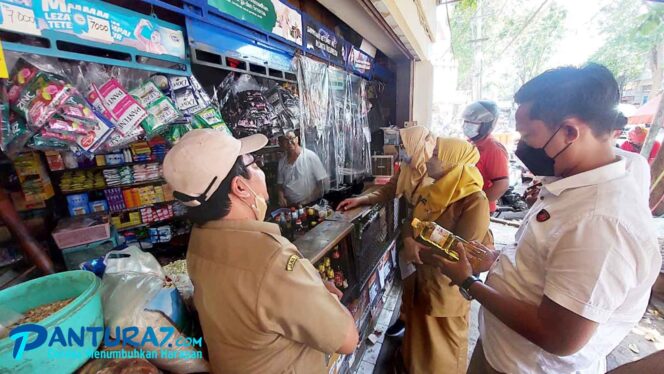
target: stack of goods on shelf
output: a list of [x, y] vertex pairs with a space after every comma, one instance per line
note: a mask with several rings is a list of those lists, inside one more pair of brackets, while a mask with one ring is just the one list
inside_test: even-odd
[[336, 287], [343, 291], [344, 290], [348, 289], [349, 285], [345, 274], [349, 274], [347, 267], [347, 262], [342, 257], [339, 247], [336, 247], [329, 256], [323, 258], [315, 265], [324, 281], [333, 281]]
[[106, 183], [102, 172], [98, 170], [97, 171], [83, 170], [79, 170], [75, 171], [68, 171], [64, 173], [60, 179], [59, 185], [60, 189], [63, 193], [72, 193], [94, 189], [98, 189], [106, 187]]
[[284, 208], [279, 209], [271, 213], [272, 220], [279, 225], [283, 236], [293, 241], [321, 223], [327, 218], [332, 216], [334, 212], [330, 206], [323, 202], [322, 205], [317, 204], [312, 206], [306, 207], [299, 205], [298, 207]]
[[36, 152], [28, 152], [20, 155], [15, 159], [14, 164], [15, 170], [22, 188], [24, 200], [28, 204], [40, 204], [54, 195], [54, 190], [47, 172], [39, 156]]

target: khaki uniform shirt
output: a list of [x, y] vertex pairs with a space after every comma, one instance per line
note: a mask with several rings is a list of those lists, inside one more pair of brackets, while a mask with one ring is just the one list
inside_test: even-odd
[[[403, 303], [406, 310], [415, 306], [431, 317], [453, 317], [464, 316], [468, 313], [470, 304], [460, 293], [457, 286], [449, 286], [450, 279], [431, 266], [427, 265], [417, 265], [417, 272], [404, 281]], [[490, 217], [489, 209], [490, 204], [484, 192], [479, 191], [453, 203], [435, 220], [437, 224], [468, 241], [479, 241], [486, 245], [493, 245], [493, 237], [489, 229]], [[375, 191], [366, 195], [370, 204], [387, 202], [395, 197], [398, 177], [397, 173], [389, 182]], [[402, 235], [407, 236], [412, 236], [412, 230], [410, 225], [411, 215], [402, 226]]]
[[278, 225], [250, 220], [218, 220], [193, 228], [187, 256], [188, 271], [194, 286], [194, 302], [200, 318], [213, 373], [316, 373], [325, 372], [324, 352], [332, 353], [339, 349], [344, 341], [349, 316], [336, 297], [327, 291], [318, 273], [309, 261], [303, 258], [292, 243], [281, 236]]

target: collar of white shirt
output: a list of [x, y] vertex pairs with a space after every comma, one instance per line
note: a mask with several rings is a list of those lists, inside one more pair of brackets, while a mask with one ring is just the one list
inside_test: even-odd
[[581, 173], [565, 178], [560, 179], [546, 178], [543, 182], [543, 187], [552, 195], [558, 196], [566, 190], [582, 187], [597, 185], [622, 177], [627, 173], [626, 166], [626, 162], [623, 157], [617, 156], [619, 160], [604, 166]]

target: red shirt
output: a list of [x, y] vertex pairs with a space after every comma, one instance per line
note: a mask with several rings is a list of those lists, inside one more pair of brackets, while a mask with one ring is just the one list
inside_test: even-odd
[[[480, 153], [480, 159], [477, 166], [483, 178], [484, 183], [483, 190], [485, 191], [491, 187], [495, 181], [509, 178], [509, 157], [507, 151], [504, 146], [489, 135], [489, 136], [475, 143]], [[493, 213], [496, 209], [496, 201], [490, 201], [490, 211]]]
[[[651, 150], [649, 159], [648, 160], [651, 164], [653, 160], [654, 160], [658, 153], [661, 147], [661, 146], [660, 142], [656, 141], [655, 141]], [[625, 141], [621, 146], [620, 148], [626, 151], [636, 153], [640, 153], [641, 149], [639, 148], [634, 147], [634, 145], [628, 141]]]

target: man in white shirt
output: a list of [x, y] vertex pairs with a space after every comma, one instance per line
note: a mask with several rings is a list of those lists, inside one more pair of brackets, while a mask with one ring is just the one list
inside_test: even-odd
[[[545, 180], [538, 200], [529, 211], [516, 235], [516, 242], [504, 249], [495, 262], [459, 247], [461, 261], [451, 262], [434, 255], [425, 255], [424, 261], [436, 263], [466, 297], [477, 299], [482, 305], [480, 316], [481, 341], [474, 352], [471, 368], [483, 367], [483, 372], [524, 373], [605, 373], [606, 357], [642, 317], [647, 305], [651, 287], [659, 273], [661, 257], [649, 210], [642, 193], [626, 169], [626, 160], [614, 154], [611, 138], [619, 95], [616, 81], [606, 67], [592, 64], [582, 68], [566, 67], [548, 71], [526, 83], [514, 96], [519, 106], [516, 115], [517, 130], [522, 134], [516, 154], [535, 175], [553, 177]], [[476, 255], [490, 270], [486, 284], [474, 277], [468, 259]]]
[[309, 203], [321, 197], [325, 192], [328, 182], [328, 177], [326, 169], [318, 156], [313, 152], [300, 146], [298, 138], [294, 132], [289, 132], [279, 138], [279, 143], [284, 155], [279, 162], [277, 179], [279, 194], [279, 204], [283, 207]]

